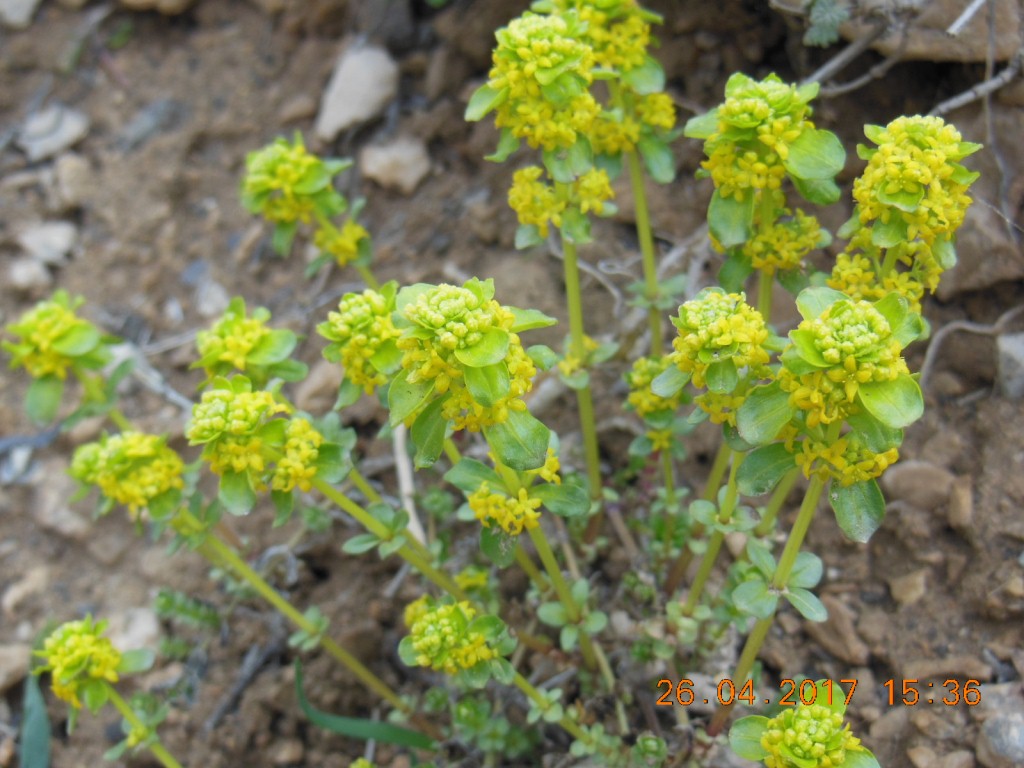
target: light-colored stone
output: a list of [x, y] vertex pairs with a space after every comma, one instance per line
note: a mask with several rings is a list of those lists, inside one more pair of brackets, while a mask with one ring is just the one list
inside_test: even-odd
[[948, 679], [946, 678], [985, 680], [991, 678], [992, 672], [991, 666], [973, 656], [965, 655], [958, 655], [939, 658], [933, 658], [909, 660], [902, 665], [902, 679], [908, 679], [927, 680], [937, 678]]
[[206, 279], [197, 285], [194, 298], [196, 310], [204, 318], [216, 318], [221, 316], [227, 308], [231, 298], [224, 286], [216, 280]]
[[881, 717], [871, 723], [869, 727], [869, 734], [872, 741], [876, 743], [899, 743], [902, 739], [902, 735], [909, 724], [909, 715], [908, 708], [901, 706], [889, 709]]
[[39, 4], [40, 0], [0, 0], [0, 23], [13, 29], [23, 29], [28, 27]]
[[928, 747], [924, 746], [917, 746], [907, 750], [907, 756], [915, 768], [933, 768], [936, 760], [935, 752]]
[[55, 160], [54, 167], [58, 193], [61, 203], [68, 208], [78, 208], [87, 200], [94, 181], [95, 175], [87, 159], [78, 153], [68, 152], [62, 154]]
[[423, 179], [430, 171], [431, 165], [426, 146], [421, 140], [411, 137], [399, 137], [386, 144], [365, 147], [359, 154], [359, 165], [363, 175], [386, 188], [397, 190], [407, 195], [412, 193]]
[[19, 134], [18, 144], [25, 152], [30, 162], [34, 162], [55, 155], [72, 146], [87, 135], [90, 123], [88, 118], [84, 113], [57, 103], [53, 103], [35, 112], [26, 119]]
[[279, 111], [279, 118], [282, 123], [289, 123], [296, 122], [313, 117], [317, 112], [317, 104], [315, 98], [307, 93], [300, 93], [289, 98], [281, 107]]
[[975, 760], [972, 752], [965, 750], [957, 750], [942, 757], [936, 764], [937, 768], [975, 768]]
[[64, 221], [48, 221], [29, 226], [17, 235], [17, 241], [26, 254], [33, 258], [46, 264], [58, 265], [64, 262], [76, 242], [78, 235], [78, 228], [70, 222]]
[[947, 520], [952, 528], [962, 531], [970, 531], [973, 526], [974, 513], [973, 504], [973, 482], [970, 476], [961, 476], [955, 480], [951, 490], [949, 504], [947, 510]]
[[37, 298], [48, 291], [53, 282], [53, 278], [48, 269], [44, 264], [30, 257], [20, 257], [11, 260], [8, 265], [7, 272], [8, 285], [12, 288], [33, 298]]
[[295, 404], [300, 410], [311, 413], [321, 413], [330, 410], [337, 398], [339, 389], [343, 378], [343, 371], [341, 365], [323, 359], [313, 364], [307, 377], [295, 386]]
[[930, 569], [922, 568], [900, 577], [896, 577], [889, 580], [889, 586], [893, 599], [902, 605], [911, 605], [917, 602], [925, 595], [927, 588], [927, 576]]
[[389, 102], [394, 98], [398, 85], [399, 68], [385, 49], [374, 46], [353, 46], [345, 50], [338, 60], [330, 80], [321, 100], [320, 109], [315, 125], [316, 136], [325, 141], [331, 141], [344, 129], [364, 122], [380, 114]]
[[121, 5], [131, 10], [144, 11], [155, 11], [167, 15], [177, 15], [187, 10], [195, 4], [196, 0], [120, 0]]
[[9, 645], [0, 645], [0, 694], [2, 694], [25, 678], [28, 674], [31, 657], [31, 646], [26, 644], [11, 644]]
[[996, 340], [998, 381], [1000, 390], [1004, 396], [1013, 399], [1019, 399], [1024, 397], [1024, 333], [1013, 333], [999, 335]]
[[1015, 712], [1001, 713], [986, 720], [981, 726], [975, 747], [976, 756], [981, 765], [987, 768], [1018, 768], [1024, 764], [1024, 713], [1017, 711]]
[[43, 469], [42, 476], [47, 479], [37, 487], [33, 509], [35, 520], [41, 527], [73, 540], [83, 540], [91, 529], [91, 524], [87, 518], [70, 508], [68, 501], [77, 491], [77, 483], [68, 476], [63, 461], [47, 462]]
[[277, 766], [282, 766], [295, 765], [301, 763], [304, 757], [304, 745], [299, 739], [286, 739], [276, 747], [273, 757], [273, 764]]
[[50, 579], [50, 569], [44, 565], [38, 565], [31, 568], [19, 579], [7, 588], [0, 599], [0, 607], [6, 616], [13, 616], [21, 604], [30, 598], [43, 592], [48, 586]]
[[921, 510], [932, 510], [937, 508], [948, 500], [955, 477], [952, 473], [928, 461], [912, 460], [900, 462], [886, 471], [881, 480], [888, 500], [902, 500]]
[[870, 656], [869, 648], [856, 633], [854, 627], [855, 613], [834, 595], [824, 595], [821, 599], [828, 611], [828, 618], [824, 623], [805, 622], [805, 631], [827, 651], [837, 658], [851, 665], [864, 665], [868, 663]]
[[161, 631], [159, 620], [154, 610], [147, 607], [135, 607], [111, 615], [109, 621], [108, 635], [114, 646], [122, 650], [131, 650], [147, 648], [153, 650], [158, 650]]

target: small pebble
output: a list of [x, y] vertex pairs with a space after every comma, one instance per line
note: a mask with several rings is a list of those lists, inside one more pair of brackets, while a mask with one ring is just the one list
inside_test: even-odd
[[315, 133], [322, 141], [331, 141], [344, 129], [362, 123], [379, 115], [395, 96], [398, 85], [399, 68], [386, 50], [375, 46], [349, 47], [338, 59], [334, 71], [322, 97], [315, 125]]
[[934, 510], [948, 500], [955, 477], [951, 472], [927, 461], [911, 460], [901, 462], [890, 468], [882, 477], [882, 483], [888, 500], [902, 500], [922, 510]]
[[73, 247], [78, 236], [78, 228], [70, 222], [64, 221], [50, 221], [36, 224], [25, 229], [17, 236], [17, 242], [27, 255], [45, 264], [52, 265], [59, 265], [63, 263]]
[[926, 594], [928, 569], [923, 568], [902, 576], [893, 578], [889, 580], [890, 591], [894, 600], [903, 605], [911, 605], [917, 602]]
[[29, 116], [25, 121], [19, 134], [18, 144], [25, 152], [31, 163], [57, 154], [71, 147], [87, 135], [90, 123], [88, 117], [81, 112], [58, 103], [52, 103]]
[[42, 263], [30, 257], [20, 257], [11, 260], [7, 268], [8, 285], [15, 290], [33, 298], [38, 298], [47, 293], [53, 282], [53, 278], [46, 266]]
[[412, 193], [429, 172], [431, 167], [429, 155], [423, 142], [417, 138], [401, 137], [386, 144], [365, 147], [359, 154], [359, 165], [363, 175], [388, 189], [393, 189], [408, 195]]

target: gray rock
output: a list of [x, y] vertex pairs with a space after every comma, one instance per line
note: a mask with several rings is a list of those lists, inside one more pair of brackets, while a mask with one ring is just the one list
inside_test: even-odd
[[828, 611], [828, 619], [823, 623], [805, 622], [804, 630], [827, 651], [837, 658], [851, 665], [864, 665], [868, 663], [870, 656], [869, 648], [856, 633], [854, 627], [855, 613], [836, 597], [831, 595], [824, 595], [821, 599]]
[[902, 735], [909, 725], [909, 715], [908, 708], [900, 706], [889, 710], [869, 726], [869, 734], [873, 743], [900, 743]]
[[91, 529], [90, 520], [68, 507], [68, 500], [77, 492], [77, 483], [66, 474], [66, 468], [60, 460], [45, 465], [41, 476], [46, 479], [37, 487], [35, 502], [32, 506], [36, 521], [41, 527], [73, 540], [83, 540]]
[[301, 93], [291, 97], [283, 103], [279, 111], [279, 120], [283, 123], [289, 123], [301, 121], [314, 116], [317, 112], [317, 104], [314, 97], [306, 93]]
[[407, 195], [411, 194], [430, 170], [431, 165], [426, 146], [420, 139], [409, 137], [400, 137], [386, 144], [366, 147], [359, 153], [359, 165], [364, 175], [384, 187], [397, 190]]
[[78, 238], [78, 228], [70, 222], [64, 221], [50, 221], [36, 224], [25, 229], [17, 237], [17, 241], [26, 254], [37, 260], [46, 264], [57, 265], [63, 264]]
[[981, 726], [975, 747], [976, 756], [980, 764], [988, 768], [1018, 768], [1024, 764], [1024, 712], [1017, 711], [997, 714], [985, 721]]
[[55, 155], [72, 146], [87, 135], [90, 123], [88, 117], [83, 113], [58, 103], [52, 103], [29, 116], [25, 121], [19, 133], [18, 144], [25, 152], [30, 162], [34, 162]]
[[947, 519], [951, 527], [960, 531], [970, 531], [973, 527], [974, 514], [973, 501], [973, 482], [971, 476], [962, 476], [957, 478], [952, 487], [947, 513]]
[[936, 760], [936, 756], [933, 750], [925, 746], [917, 746], [907, 750], [906, 754], [914, 768], [932, 768]]
[[215, 280], [209, 279], [198, 284], [195, 293], [195, 304], [197, 312], [204, 318], [215, 318], [221, 316], [230, 302], [230, 297], [224, 286]]
[[325, 141], [331, 141], [344, 129], [364, 122], [380, 114], [397, 92], [399, 68], [385, 49], [374, 46], [349, 47], [339, 58], [322, 98], [315, 126], [316, 136]]
[[114, 646], [123, 651], [147, 648], [154, 650], [158, 649], [161, 632], [160, 623], [155, 611], [146, 607], [135, 607], [110, 615], [108, 635]]
[[1013, 333], [999, 335], [996, 340], [998, 368], [998, 381], [1001, 392], [1008, 398], [1017, 399], [1024, 397], [1024, 333]]
[[973, 753], [966, 750], [957, 750], [942, 757], [936, 764], [938, 768], [975, 768], [975, 759]]
[[39, 0], [0, 0], [0, 23], [13, 29], [23, 29], [28, 27], [39, 4]]
[[73, 152], [69, 152], [60, 155], [56, 160], [54, 166], [58, 195], [61, 203], [68, 208], [78, 208], [88, 199], [90, 190], [93, 185], [94, 173], [88, 161], [81, 155]]
[[30, 598], [44, 591], [50, 583], [50, 569], [44, 565], [39, 565], [31, 568], [19, 579], [7, 588], [0, 599], [0, 607], [5, 615], [9, 617], [14, 615], [20, 605]]
[[927, 461], [911, 460], [900, 462], [891, 468], [882, 476], [882, 484], [889, 500], [902, 500], [921, 510], [934, 510], [948, 500], [955, 477], [951, 472]]
[[28, 674], [31, 657], [31, 646], [20, 644], [11, 644], [9, 645], [0, 645], [0, 694], [2, 694], [25, 678]]
[[8, 285], [18, 291], [24, 293], [33, 298], [39, 298], [48, 291], [53, 282], [53, 278], [45, 265], [35, 259], [27, 257], [12, 259], [8, 266]]

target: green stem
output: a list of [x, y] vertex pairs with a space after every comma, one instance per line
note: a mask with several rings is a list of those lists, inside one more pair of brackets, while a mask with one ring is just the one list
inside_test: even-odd
[[[131, 707], [110, 683], [106, 683], [109, 699], [124, 718], [134, 730], [149, 732], [151, 729], [146, 726]], [[181, 764], [169, 753], [159, 740], [155, 740], [147, 745], [148, 750], [154, 755], [165, 768], [182, 768]]]
[[[521, 674], [517, 673], [514, 680], [514, 685], [521, 691], [543, 711], [548, 705], [547, 699], [527, 680]], [[568, 716], [564, 716], [559, 722], [562, 728], [575, 738], [582, 741], [587, 741], [587, 734], [572, 720]]]
[[[100, 376], [75, 369], [76, 374], [84, 389], [87, 401], [101, 403], [106, 403], [106, 394], [103, 388], [103, 381]], [[135, 430], [134, 424], [117, 408], [113, 407], [104, 414], [116, 425], [121, 432], [126, 432]]]
[[722, 479], [729, 464], [729, 460], [731, 452], [727, 444], [724, 442], [720, 445], [716, 455], [706, 483], [705, 488], [701, 498], [708, 501], [714, 501], [717, 497], [718, 492]]
[[[570, 331], [569, 354], [581, 363], [587, 359], [577, 251], [576, 244], [563, 232], [562, 242], [563, 248], [564, 274]], [[601, 477], [595, 415], [589, 382], [584, 388], [576, 391], [577, 400], [589, 486], [589, 490], [592, 501], [600, 502], [602, 495], [602, 482]]]
[[517, 562], [524, 572], [537, 588], [542, 595], [550, 588], [550, 583], [545, 581], [543, 576], [521, 544], [518, 542], [514, 553]]
[[349, 473], [349, 477], [352, 481], [354, 486], [362, 493], [367, 500], [373, 503], [383, 503], [383, 499], [380, 495], [358, 471], [354, 466]]
[[354, 266], [368, 287], [369, 288], [375, 291], [379, 290], [380, 284], [368, 266], [357, 263], [355, 263]]
[[659, 294], [659, 286], [656, 259], [642, 168], [638, 154], [634, 149], [624, 153], [629, 171], [635, 207], [636, 227], [641, 253], [645, 287], [645, 298], [649, 302], [648, 315], [651, 337], [651, 355], [661, 355], [663, 343], [661, 317], [655, 304]]
[[772, 295], [774, 283], [774, 274], [762, 269], [759, 275], [758, 292], [758, 310], [764, 319], [766, 324], [770, 323], [772, 308]]
[[888, 248], [885, 257], [878, 275], [877, 274], [876, 280], [880, 282], [884, 278], [888, 276], [895, 268], [897, 263], [899, 250], [898, 248]]
[[[820, 500], [826, 481], [820, 474], [814, 474], [811, 479], [796, 520], [788, 538], [771, 583], [772, 590], [781, 591], [785, 587]], [[757, 622], [748, 637], [741, 654], [733, 679], [738, 686], [744, 684], [750, 675], [757, 656], [767, 636], [768, 631], [774, 620], [774, 615]], [[715, 736], [724, 728], [731, 707], [719, 706], [708, 726], [708, 735]]]
[[754, 531], [755, 536], [763, 537], [770, 533], [782, 505], [789, 494], [800, 472], [799, 468], [792, 468], [780, 481], [776, 487], [765, 509], [763, 518]]
[[451, 438], [445, 438], [443, 445], [443, 450], [450, 463], [454, 466], [459, 463], [462, 457], [460, 451]]
[[[719, 552], [724, 541], [724, 533], [720, 530], [716, 530], [712, 536], [707, 549], [704, 554], [697, 574], [683, 609], [684, 615], [691, 616], [698, 605], [703, 594], [703, 590], [716, 562]], [[726, 496], [719, 511], [718, 522], [727, 525], [731, 520], [738, 497], [738, 490], [736, 482], [737, 471], [743, 460], [743, 454], [732, 451], [732, 464], [729, 477]]]

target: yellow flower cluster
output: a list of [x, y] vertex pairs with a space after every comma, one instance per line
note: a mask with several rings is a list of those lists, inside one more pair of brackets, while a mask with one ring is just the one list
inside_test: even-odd
[[314, 235], [314, 246], [324, 253], [331, 255], [339, 266], [344, 266], [354, 261], [359, 255], [361, 243], [369, 238], [369, 233], [364, 227], [352, 219], [347, 219], [340, 229], [325, 220], [319, 223]]
[[482, 590], [488, 587], [489, 579], [487, 570], [478, 566], [468, 566], [454, 576], [455, 583], [464, 591]]
[[572, 183], [559, 190], [542, 179], [544, 172], [540, 166], [529, 166], [515, 172], [508, 196], [509, 205], [516, 212], [520, 224], [536, 226], [541, 237], [548, 237], [550, 224], [560, 228], [564, 211], [571, 206], [578, 207], [584, 214], [592, 210], [599, 215], [605, 211], [604, 203], [614, 198], [614, 194], [609, 177], [603, 169], [590, 169]]
[[194, 406], [191, 420], [186, 430], [186, 436], [192, 445], [205, 444], [203, 455], [210, 463], [211, 470], [219, 475], [229, 472], [263, 472], [266, 466], [263, 440], [258, 434], [260, 428], [277, 413], [288, 412], [286, 406], [275, 401], [271, 393], [264, 391], [236, 391], [232, 388], [216, 388], [204, 392], [201, 401]]
[[583, 359], [567, 351], [564, 357], [557, 364], [557, 368], [561, 374], [568, 377], [587, 367], [592, 353], [596, 351], [600, 348], [600, 344], [594, 339], [588, 335], [584, 335], [583, 343], [584, 353]]
[[485, 481], [479, 488], [468, 497], [468, 503], [476, 518], [487, 528], [496, 523], [511, 535], [518, 535], [527, 530], [537, 527], [539, 523], [541, 500], [530, 496], [527, 488], [520, 488], [516, 497], [512, 498], [502, 493], [492, 493], [488, 485]]
[[165, 438], [137, 432], [127, 432], [111, 436], [103, 436], [99, 441], [82, 445], [75, 451], [70, 470], [72, 477], [85, 484], [96, 485], [105, 497], [128, 508], [133, 517], [156, 497], [170, 490], [183, 488], [184, 463], [175, 451], [167, 446]]
[[675, 105], [671, 97], [665, 93], [654, 93], [638, 97], [636, 104], [636, 114], [644, 124], [653, 128], [668, 131], [675, 127], [676, 119], [676, 112]]
[[829, 424], [857, 412], [855, 401], [859, 385], [868, 382], [891, 381], [909, 372], [901, 353], [901, 346], [884, 316], [868, 302], [839, 300], [815, 319], [802, 321], [798, 329], [810, 338], [814, 347], [829, 367], [797, 375], [784, 366], [779, 373], [778, 380], [783, 391], [789, 392], [791, 404], [807, 413], [807, 425], [812, 428], [820, 424]]
[[388, 377], [371, 363], [383, 346], [399, 336], [399, 332], [394, 326], [392, 319], [393, 304], [385, 295], [373, 290], [367, 290], [359, 294], [349, 293], [343, 296], [336, 312], [329, 313], [327, 321], [317, 327], [318, 333], [334, 343], [332, 346], [338, 354], [347, 379], [370, 394], [378, 387], [386, 383]]
[[708, 415], [712, 423], [719, 424], [726, 424], [736, 427], [736, 412], [746, 399], [746, 395], [714, 392], [708, 391], [694, 398], [694, 402]]
[[717, 288], [703, 290], [695, 299], [680, 305], [678, 317], [671, 319], [678, 330], [669, 359], [683, 372], [691, 374], [694, 385], [699, 388], [706, 385], [705, 377], [710, 364], [731, 358], [737, 369], [748, 368], [757, 372], [769, 362], [769, 356], [762, 346], [769, 336], [762, 315], [746, 303], [744, 294], [727, 293]]
[[956, 162], [968, 153], [958, 131], [938, 117], [899, 117], [884, 128], [869, 131], [869, 135], [878, 146], [877, 150], [871, 150], [867, 168], [854, 184], [853, 194], [858, 204], [859, 219], [862, 225], [871, 226], [877, 221], [886, 224], [893, 217], [900, 217], [907, 224], [907, 240], [921, 239], [930, 246], [938, 239], [949, 239], [961, 224], [971, 199], [965, 192], [975, 174], [959, 175], [963, 168]]
[[2, 347], [12, 355], [10, 367], [24, 367], [33, 378], [41, 378], [52, 375], [64, 380], [68, 370], [79, 359], [96, 353], [102, 341], [102, 335], [92, 324], [76, 315], [74, 310], [83, 303], [82, 299], [72, 300], [65, 291], [57, 291], [50, 300], [40, 302], [7, 327], [7, 333], [20, 337], [18, 341], [3, 341]]
[[559, 12], [575, 10], [580, 18], [586, 25], [582, 38], [593, 50], [595, 64], [604, 69], [626, 72], [643, 64], [651, 37], [649, 19], [652, 15], [644, 11], [635, 0], [558, 0], [553, 4]]
[[798, 452], [791, 441], [787, 441], [787, 448], [795, 454], [795, 461], [806, 477], [810, 478], [814, 473], [833, 478], [843, 486], [847, 486], [875, 478], [883, 474], [887, 468], [898, 460], [899, 454], [897, 448], [891, 448], [881, 453], [876, 453], [847, 435], [831, 443], [813, 440], [809, 438], [802, 440]]
[[469, 629], [469, 623], [477, 613], [467, 600], [457, 603], [437, 605], [419, 613], [410, 627], [410, 636], [418, 665], [451, 674], [456, 674], [462, 670], [470, 669], [479, 663], [498, 657], [498, 653], [488, 645], [484, 635]]
[[299, 135], [293, 144], [282, 138], [261, 150], [249, 154], [246, 161], [246, 172], [242, 186], [242, 196], [249, 209], [262, 214], [268, 220], [275, 223], [309, 222], [318, 208], [313, 193], [321, 191], [326, 184], [316, 184], [323, 172], [323, 161], [306, 150]]
[[765, 230], [758, 230], [753, 237], [743, 244], [742, 253], [749, 258], [753, 267], [771, 275], [778, 271], [785, 271], [799, 268], [804, 257], [827, 239], [827, 235], [820, 226], [816, 218], [797, 209], [795, 215], [788, 219], [779, 219]]
[[252, 317], [246, 317], [244, 303], [239, 300], [235, 300], [209, 330], [200, 330], [196, 336], [196, 347], [201, 359], [208, 362], [204, 367], [209, 374], [218, 363], [226, 363], [236, 370], [245, 371], [247, 366], [247, 357], [259, 343], [272, 333], [265, 323], [270, 316], [268, 311], [262, 308], [255, 309]]
[[[876, 301], [895, 291], [907, 299], [911, 312], [921, 314], [921, 301], [925, 292], [925, 287], [916, 277], [913, 271], [903, 272], [891, 271], [879, 280], [878, 275], [879, 270], [870, 257], [848, 251], [838, 256], [827, 285], [846, 294], [852, 298]], [[902, 251], [928, 250], [923, 243], [913, 243], [901, 248]]]
[[316, 461], [324, 438], [312, 425], [308, 420], [301, 418], [294, 418], [289, 421], [286, 431], [286, 440], [282, 456], [277, 460], [271, 483], [272, 488], [277, 491], [290, 492], [297, 486], [303, 491], [309, 491], [317, 472]]
[[[526, 411], [526, 405], [521, 398], [531, 390], [536, 368], [524, 349], [518, 335], [508, 331], [514, 324], [514, 315], [493, 299], [482, 299], [479, 294], [467, 288], [443, 284], [422, 293], [403, 310], [406, 317], [420, 329], [428, 329], [430, 333], [413, 333], [401, 336], [396, 343], [403, 354], [401, 364], [409, 383], [433, 381], [435, 395], [449, 394], [442, 407], [442, 415], [453, 422], [456, 430], [480, 431], [485, 427], [506, 421], [510, 411]], [[506, 331], [508, 344], [503, 362], [509, 373], [509, 393], [486, 406], [475, 401], [465, 383], [464, 368], [457, 353], [481, 342], [486, 334], [491, 330]]]
[[[569, 147], [576, 143], [578, 134], [586, 134], [599, 109], [597, 103], [587, 89], [591, 82], [594, 63], [593, 50], [577, 36], [578, 19], [527, 13], [497, 32], [498, 43], [493, 53], [493, 66], [489, 74], [488, 87], [496, 93], [506, 92], [505, 98], [497, 107], [496, 126], [510, 130], [515, 137], [526, 140], [531, 147], [552, 150]], [[563, 86], [553, 91], [547, 87], [556, 82]]]
[[798, 765], [807, 768], [834, 768], [845, 763], [848, 752], [860, 750], [860, 740], [852, 735], [848, 725], [843, 726], [843, 715], [823, 705], [815, 704], [810, 706], [803, 705], [785, 710], [776, 717], [769, 720], [761, 739], [761, 746], [769, 753], [764, 759], [766, 768], [791, 768]]
[[634, 363], [630, 371], [626, 373], [625, 378], [630, 390], [627, 399], [627, 406], [642, 418], [661, 413], [676, 411], [682, 403], [685, 395], [682, 389], [671, 397], [667, 398], [655, 394], [651, 389], [651, 384], [655, 378], [666, 370], [672, 363], [669, 357], [659, 356], [638, 358]]
[[50, 671], [52, 679], [52, 687], [55, 695], [77, 709], [82, 706], [79, 696], [84, 686], [95, 680], [113, 683], [119, 681], [118, 670], [121, 660], [121, 654], [103, 634], [107, 625], [106, 621], [95, 622], [88, 616], [84, 619], [65, 623], [52, 632], [46, 639], [42, 650], [34, 652], [43, 659], [43, 665], [36, 668], [37, 673]]
[[594, 152], [599, 155], [615, 156], [628, 151], [632, 151], [640, 140], [641, 126], [639, 121], [627, 115], [620, 115], [607, 112], [603, 112], [594, 120], [588, 135]]

